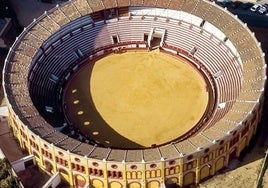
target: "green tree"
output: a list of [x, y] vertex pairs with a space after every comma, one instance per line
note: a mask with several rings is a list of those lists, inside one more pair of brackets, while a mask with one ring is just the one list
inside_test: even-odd
[[19, 188], [20, 186], [18, 179], [12, 175], [11, 170], [11, 166], [7, 160], [6, 158], [4, 159], [0, 159], [0, 187], [3, 188]]

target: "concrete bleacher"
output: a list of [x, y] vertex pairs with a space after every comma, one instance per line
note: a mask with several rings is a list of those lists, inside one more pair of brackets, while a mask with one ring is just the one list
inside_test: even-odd
[[[124, 161], [129, 162], [154, 161], [163, 159], [167, 160], [194, 153], [201, 148], [209, 147], [217, 140], [223, 139], [229, 131], [239, 128], [239, 123], [248, 117], [248, 113], [256, 108], [255, 104], [263, 93], [262, 89], [266, 79], [263, 55], [256, 40], [251, 37], [250, 31], [242, 24], [237, 24], [237, 20], [220, 8], [213, 5], [213, 3], [199, 0], [191, 1], [159, 1], [154, 0], [150, 1], [127, 1], [123, 0], [111, 1], [106, 0], [98, 1], [77, 0], [69, 2], [64, 6], [60, 5], [47, 12], [25, 29], [24, 34], [19, 37], [11, 50], [5, 69], [5, 91], [14, 111], [19, 117], [37, 135], [65, 150], [71, 151], [78, 155], [90, 157], [99, 160]], [[193, 56], [201, 62], [213, 75], [221, 72], [221, 76], [214, 78], [217, 86], [218, 97], [217, 104], [225, 103], [224, 108], [215, 109], [213, 116], [205, 130], [187, 140], [145, 150], [137, 150], [129, 151], [96, 147], [68, 137], [57, 131], [40, 116], [37, 108], [43, 109], [45, 105], [55, 105], [55, 94], [58, 85], [49, 79], [52, 74], [59, 78], [64, 74], [67, 68], [79, 58], [75, 52], [78, 48], [84, 55], [105, 46], [113, 45], [112, 36], [118, 36], [120, 42], [143, 41], [144, 33], [149, 33], [151, 28], [159, 28], [166, 29], [165, 44], [190, 52], [193, 47], [199, 48]], [[167, 19], [162, 17], [155, 20], [153, 15], [146, 15], [144, 20], [141, 15], [133, 16], [131, 20], [127, 14], [121, 14], [125, 16], [111, 21], [93, 23], [93, 19], [86, 14], [106, 8], [120, 6], [129, 6], [129, 2], [134, 6], [145, 5], [165, 7], [194, 14], [217, 27], [230, 40], [238, 52], [233, 52], [218, 35], [195, 24], [187, 23], [183, 20], [177, 20], [173, 18]], [[243, 66], [236, 60], [238, 54], [241, 59]], [[37, 104], [36, 109], [31, 103], [31, 99]], [[27, 80], [29, 74], [32, 78]], [[29, 81], [29, 91], [27, 83]]]
[[[72, 32], [72, 37], [68, 34], [65, 35], [69, 37], [63, 36], [65, 44], [68, 44], [72, 40], [72, 45], [68, 47], [68, 45], [61, 47], [61, 42], [51, 42], [52, 45], [48, 47], [44, 50], [47, 54], [40, 63], [45, 62], [52, 65], [57, 65], [55, 66], [44, 66], [36, 72], [38, 75], [47, 78], [53, 73], [55, 75], [61, 76], [61, 71], [64, 72], [64, 69], [61, 68], [73, 61], [77, 58], [73, 53], [74, 49], [72, 48], [74, 44], [79, 43], [79, 48], [85, 54], [90, 51], [102, 46], [109, 45], [101, 42], [103, 38], [108, 38], [104, 41], [111, 41], [110, 37], [115, 34], [119, 36], [121, 42], [134, 41], [139, 41], [143, 40], [143, 33], [148, 33], [149, 31], [148, 24], [152, 27], [163, 27], [163, 23], [168, 32], [164, 42], [170, 45], [176, 46], [188, 52], [194, 46], [200, 46], [199, 52], [205, 57], [210, 57], [206, 59], [199, 59], [209, 68], [212, 73], [217, 71], [225, 67], [225, 62], [233, 63], [232, 56], [230, 58], [227, 53], [225, 53], [226, 47], [217, 53], [213, 52], [218, 47], [219, 41], [217, 38], [210, 38], [211, 35], [204, 31], [204, 33], [200, 34], [200, 29], [191, 27], [190, 24], [182, 22], [179, 26], [177, 20], [170, 20], [167, 24], [165, 19], [158, 19], [158, 21], [154, 21], [153, 17], [147, 16], [145, 19], [141, 21], [141, 17], [137, 16], [130, 20], [126, 17], [116, 21], [106, 23], [100, 22], [93, 25], [85, 25], [83, 30], [77, 29]], [[233, 77], [228, 74], [236, 74], [236, 70], [230, 69], [234, 71], [230, 73], [228, 68], [226, 71], [227, 79], [219, 79], [218, 83], [220, 89], [225, 90], [228, 88], [234, 88], [230, 86], [233, 82], [228, 80], [228, 78], [232, 79]], [[98, 40], [98, 45], [94, 47], [95, 41], [90, 42], [86, 41], [85, 45], [79, 41], [81, 37], [86, 37], [88, 34], [92, 39], [96, 38], [98, 39], [98, 35], [103, 37]], [[64, 60], [65, 65], [62, 62], [61, 58], [54, 58], [56, 57], [63, 53], [73, 55], [73, 58], [69, 59], [69, 61]], [[41, 85], [49, 90], [53, 90], [53, 86], [56, 86], [51, 82], [45, 82], [46, 79], [37, 85]], [[177, 28], [177, 27], [181, 28], [181, 34], [175, 32], [174, 34], [169, 32]], [[230, 97], [236, 96], [231, 94], [231, 95], [219, 100], [222, 101], [230, 100]], [[224, 113], [220, 112], [219, 119], [229, 110], [225, 110]], [[221, 97], [225, 96], [223, 91], [219, 91]], [[215, 64], [216, 58], [220, 60], [217, 64]], [[130, 27], [133, 33], [128, 33]], [[185, 31], [188, 31], [190, 35], [186, 35]], [[183, 45], [185, 40], [185, 48], [179, 45]], [[207, 55], [205, 54], [213, 54], [213, 56]], [[201, 49], [207, 46], [203, 51]], [[217, 65], [223, 66], [217, 68]], [[234, 89], [240, 90], [239, 87]], [[180, 39], [180, 43], [176, 42]], [[32, 85], [36, 85], [34, 81]], [[196, 57], [199, 57], [197, 52]], [[221, 55], [223, 60], [220, 59]], [[104, 33], [110, 33], [107, 35]], [[219, 47], [225, 47], [223, 45]], [[222, 70], [224, 74], [226, 72]], [[53, 45], [53, 50], [51, 49]], [[216, 113], [215, 117], [217, 117]]]

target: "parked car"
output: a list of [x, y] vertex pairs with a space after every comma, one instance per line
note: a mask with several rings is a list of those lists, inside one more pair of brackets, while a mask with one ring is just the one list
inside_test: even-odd
[[260, 4], [256, 4], [254, 5], [249, 9], [253, 12], [257, 12], [258, 10], [262, 5]]
[[240, 1], [235, 1], [231, 3], [230, 7], [234, 9], [237, 9], [240, 5], [244, 4]]
[[219, 4], [223, 7], [226, 7], [230, 5], [232, 2], [231, 0], [224, 0]]
[[254, 4], [250, 2], [244, 2], [243, 4], [242, 2], [241, 8], [245, 10], [246, 10], [252, 7]]
[[267, 11], [268, 13], [268, 6], [266, 5], [260, 5], [262, 6], [258, 9], [258, 13], [262, 15], [266, 13]]

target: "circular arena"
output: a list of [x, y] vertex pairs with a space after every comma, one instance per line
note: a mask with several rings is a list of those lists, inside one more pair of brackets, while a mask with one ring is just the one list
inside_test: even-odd
[[60, 172], [62, 178], [69, 183], [71, 187], [120, 188], [126, 187], [133, 188], [186, 187], [199, 184], [229, 165], [230, 161], [238, 157], [249, 144], [256, 131], [262, 113], [266, 75], [266, 66], [261, 46], [247, 26], [231, 13], [212, 2], [203, 0], [184, 1], [180, 0], [170, 0], [166, 1], [150, 0], [139, 1], [135, 0], [75, 0], [56, 6], [33, 21], [16, 40], [8, 54], [3, 71], [3, 84], [9, 111], [9, 123], [22, 148], [35, 157], [39, 167], [50, 175]]

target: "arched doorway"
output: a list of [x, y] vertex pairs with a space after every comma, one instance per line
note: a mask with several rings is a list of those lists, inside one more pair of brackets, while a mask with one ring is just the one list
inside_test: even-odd
[[147, 183], [147, 188], [155, 188], [160, 187], [160, 183], [157, 181], [149, 181], [151, 182]]
[[44, 162], [45, 166], [45, 170], [49, 173], [52, 173], [53, 168], [53, 164], [49, 161], [45, 160]]
[[200, 180], [203, 180], [209, 177], [210, 175], [210, 166], [209, 165], [205, 165], [200, 171]]
[[215, 166], [215, 171], [218, 171], [224, 167], [224, 161], [225, 157], [222, 157], [218, 159]]
[[65, 181], [69, 182], [69, 175], [68, 171], [62, 168], [59, 168], [58, 171], [59, 171], [61, 176]]
[[104, 186], [103, 182], [97, 179], [93, 179], [92, 182], [93, 187], [96, 188], [103, 188]]
[[140, 183], [136, 182], [131, 182], [133, 183], [130, 183], [128, 187], [131, 188], [141, 188], [141, 187]]
[[237, 158], [236, 154], [237, 152], [237, 148], [236, 147], [234, 148], [230, 151], [229, 157], [229, 161], [230, 161]]
[[84, 187], [86, 183], [86, 181], [85, 177], [84, 177], [81, 175], [77, 174], [77, 176], [76, 174], [74, 178], [75, 180], [75, 185], [78, 187]]
[[196, 176], [194, 172], [190, 172], [185, 175], [184, 176], [183, 181], [183, 185], [188, 185], [195, 184], [195, 180]]
[[110, 184], [110, 188], [123, 188], [122, 184], [121, 184], [118, 182], [111, 182]]

